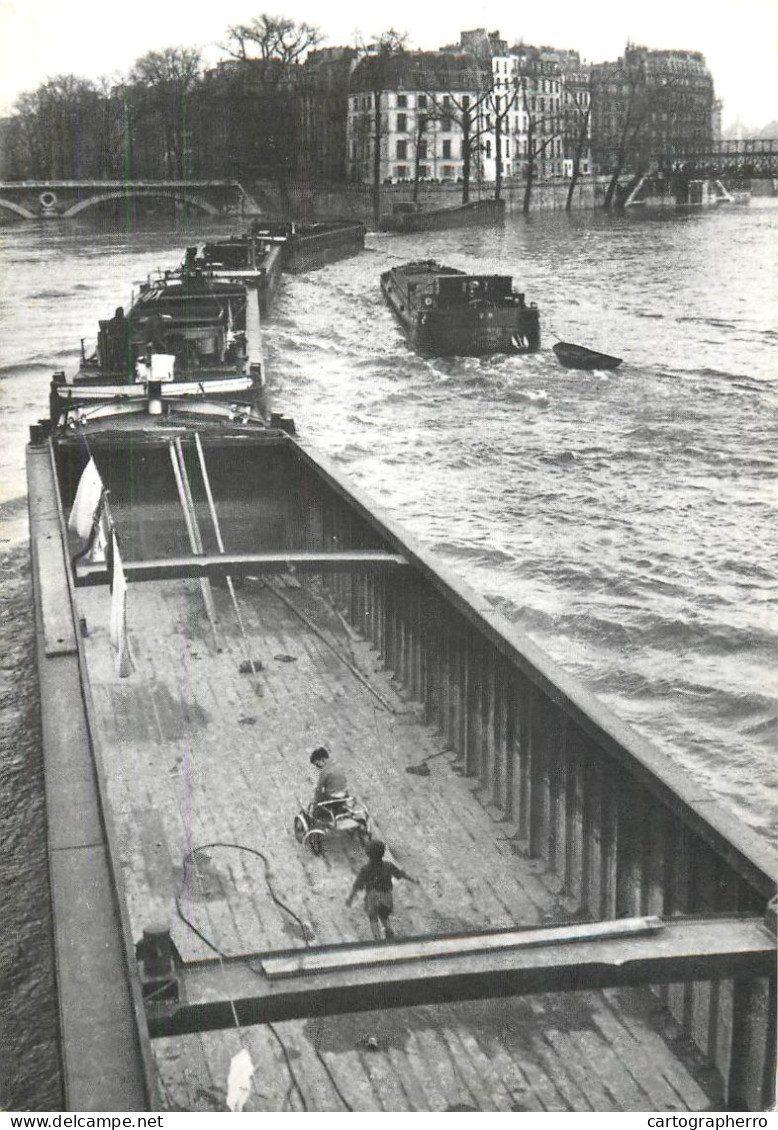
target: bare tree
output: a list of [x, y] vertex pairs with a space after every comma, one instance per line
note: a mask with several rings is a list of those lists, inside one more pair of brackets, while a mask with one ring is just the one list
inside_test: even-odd
[[146, 100], [142, 100], [140, 110], [144, 130], [157, 129], [162, 143], [161, 160], [165, 175], [173, 178], [186, 176], [189, 172], [189, 130], [187, 122], [188, 98], [200, 80], [202, 65], [200, 52], [196, 48], [170, 47], [160, 52], [152, 51], [137, 60], [129, 75], [129, 82], [146, 94]]
[[588, 147], [589, 137], [589, 128], [591, 116], [591, 102], [587, 101], [584, 105], [576, 104], [569, 109], [565, 116], [566, 131], [568, 139], [572, 144], [572, 169], [565, 207], [565, 211], [571, 211], [575, 192], [581, 173], [581, 162]]
[[302, 22], [298, 23], [285, 17], [263, 14], [246, 24], [231, 25], [227, 30], [227, 42], [218, 46], [232, 57], [239, 60], [258, 59], [268, 60], [275, 59], [288, 64], [300, 62], [308, 51], [323, 42], [324, 37], [318, 27]]
[[93, 176], [99, 166], [101, 103], [100, 94], [92, 82], [74, 75], [59, 75], [48, 79], [34, 91], [25, 93], [18, 98], [6, 132], [5, 146], [10, 175], [55, 179]]
[[525, 215], [530, 211], [533, 186], [537, 169], [536, 161], [544, 155], [555, 140], [561, 136], [558, 116], [537, 111], [534, 104], [535, 99], [529, 95], [527, 75], [523, 75], [518, 79], [522, 108], [527, 122], [525, 184], [522, 209]]
[[470, 198], [470, 186], [473, 161], [480, 151], [481, 133], [479, 124], [482, 107], [488, 102], [490, 90], [485, 68], [473, 53], [452, 57], [432, 58], [425, 70], [424, 88], [432, 108], [432, 116], [439, 120], [451, 120], [461, 130], [462, 182], [462, 203], [467, 204]]
[[408, 35], [393, 28], [389, 28], [369, 44], [357, 44], [356, 49], [360, 57], [358, 68], [362, 73], [357, 80], [358, 85], [370, 94], [372, 113], [372, 164], [373, 218], [377, 228], [380, 218], [381, 194], [381, 146], [385, 134], [382, 99], [391, 82], [395, 59], [406, 55]]
[[506, 132], [505, 126], [510, 112], [515, 109], [520, 96], [520, 88], [518, 80], [514, 79], [501, 86], [497, 85], [497, 77], [493, 75], [490, 84], [486, 103], [489, 108], [489, 112], [494, 114], [495, 154], [495, 186], [494, 197], [499, 200], [501, 196], [503, 172], [503, 137]]
[[414, 150], [415, 154], [414, 165], [414, 185], [412, 198], [415, 204], [418, 200], [420, 177], [421, 161], [426, 158], [426, 136], [429, 123], [429, 117], [425, 114], [418, 114], [416, 121], [416, 125], [414, 141]]
[[[655, 162], [670, 163], [670, 155], [682, 153], [689, 139], [689, 119], [678, 113], [679, 101], [689, 96], [685, 75], [662, 67], [661, 57], [655, 70], [651, 51], [627, 46], [623, 59], [596, 69], [592, 90], [592, 100], [609, 109], [609, 128], [598, 129], [598, 164], [609, 172], [610, 178], [603, 204], [604, 209], [622, 208], [630, 192], [649, 171]], [[620, 179], [629, 173], [628, 185], [620, 187]]]

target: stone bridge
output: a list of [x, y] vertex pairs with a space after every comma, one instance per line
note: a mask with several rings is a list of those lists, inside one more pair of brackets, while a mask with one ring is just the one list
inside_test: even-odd
[[141, 198], [167, 199], [179, 204], [197, 208], [209, 214], [251, 214], [259, 211], [254, 201], [236, 180], [148, 180], [126, 181], [91, 180], [63, 180], [59, 181], [34, 181], [0, 182], [0, 213], [9, 212], [25, 219], [73, 217], [92, 207], [111, 200], [124, 201]]

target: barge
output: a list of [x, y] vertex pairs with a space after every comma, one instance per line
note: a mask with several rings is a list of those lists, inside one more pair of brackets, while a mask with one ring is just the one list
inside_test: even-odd
[[330, 263], [358, 254], [364, 250], [365, 225], [351, 221], [326, 221], [303, 225], [288, 222], [255, 220], [246, 232], [221, 240], [209, 241], [187, 248], [181, 270], [184, 275], [198, 273], [220, 280], [237, 280], [257, 289], [261, 315], [268, 312], [283, 271], [297, 273], [320, 268]]
[[504, 220], [505, 210], [505, 201], [500, 199], [487, 198], [458, 206], [438, 209], [424, 210], [411, 202], [399, 202], [395, 204], [393, 211], [380, 217], [379, 226], [380, 230], [402, 234], [499, 223]]
[[[637, 736], [480, 596], [463, 584], [277, 417], [272, 424], [184, 415], [169, 403], [162, 414], [36, 425], [27, 452], [32, 553], [56, 962], [68, 1110], [445, 1111], [764, 1110], [774, 1099], [775, 1005], [774, 853], [649, 743]], [[342, 905], [364, 857], [357, 843], [332, 837], [317, 855], [294, 837], [294, 815], [311, 788], [309, 750], [323, 743], [331, 748], [394, 862], [422, 881], [397, 893], [397, 942], [372, 942], [365, 914]], [[106, 559], [71, 526], [87, 471], [98, 475], [99, 523], [116, 551]], [[235, 1098], [236, 1064], [245, 1068], [240, 1099]]]
[[535, 352], [540, 346], [539, 312], [535, 303], [526, 304], [524, 294], [514, 291], [512, 277], [501, 275], [473, 275], [431, 260], [409, 262], [385, 272], [380, 277], [381, 290], [388, 305], [403, 329], [411, 346], [421, 353], [433, 355], [481, 355], [499, 352], [512, 353]]
[[58, 370], [53, 376], [50, 394], [50, 416], [55, 423], [74, 426], [106, 416], [151, 411], [156, 414], [174, 407], [183, 410], [198, 401], [200, 414], [207, 411], [264, 418], [265, 410], [258, 299], [255, 291], [247, 288], [241, 281], [211, 278], [197, 271], [182, 273], [170, 271], [144, 283], [127, 313], [119, 306], [111, 319], [100, 320], [95, 350], [88, 352], [82, 340], [80, 368], [73, 375]]

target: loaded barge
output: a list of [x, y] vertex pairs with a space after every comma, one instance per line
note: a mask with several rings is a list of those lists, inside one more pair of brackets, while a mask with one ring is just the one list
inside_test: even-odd
[[[27, 462], [55, 949], [66, 1102], [68, 1110], [321, 1110], [326, 1111], [763, 1110], [773, 1101], [775, 1036], [775, 884], [772, 852], [648, 742], [635, 735], [487, 602], [455, 577], [305, 442], [286, 417], [201, 413], [202, 398], [158, 403], [153, 381], [145, 380], [145, 404], [92, 417], [54, 416], [33, 427]], [[365, 855], [349, 836], [329, 835], [317, 854], [295, 836], [295, 816], [311, 789], [309, 751], [322, 743], [331, 749], [396, 864], [421, 881], [396, 893], [398, 941], [375, 943], [362, 910], [342, 906]]]
[[381, 290], [387, 303], [406, 335], [411, 346], [421, 353], [432, 355], [483, 355], [495, 353], [527, 353], [540, 348], [539, 312], [535, 303], [526, 304], [525, 295], [514, 290], [512, 277], [502, 275], [472, 275], [456, 268], [445, 266], [433, 260], [410, 262], [384, 272], [380, 279]]
[[365, 225], [352, 221], [324, 221], [302, 225], [290, 222], [255, 220], [248, 231], [225, 239], [206, 242], [187, 248], [182, 266], [182, 273], [202, 273], [216, 279], [240, 281], [257, 288], [261, 314], [269, 312], [282, 272], [297, 273], [317, 269], [364, 251]]

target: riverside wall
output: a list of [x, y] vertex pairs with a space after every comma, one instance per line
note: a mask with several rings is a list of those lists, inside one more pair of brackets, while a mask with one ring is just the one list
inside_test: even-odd
[[[373, 219], [373, 191], [370, 185], [319, 184], [298, 182], [289, 188], [280, 186], [272, 181], [262, 180], [243, 184], [261, 213], [306, 222], [338, 218], [356, 219], [371, 227]], [[533, 185], [531, 211], [565, 211], [569, 186], [567, 181], [538, 181]], [[422, 183], [419, 188], [418, 201], [423, 209], [453, 207], [462, 203], [462, 186], [458, 184], [440, 184]], [[592, 209], [602, 206], [608, 179], [586, 177], [577, 184], [572, 206], [576, 209]], [[395, 203], [413, 200], [413, 183], [381, 185], [381, 213], [390, 213]], [[522, 213], [524, 188], [522, 183], [506, 181], [500, 193], [506, 202], [506, 213]], [[494, 196], [494, 183], [471, 184], [470, 200]]]

